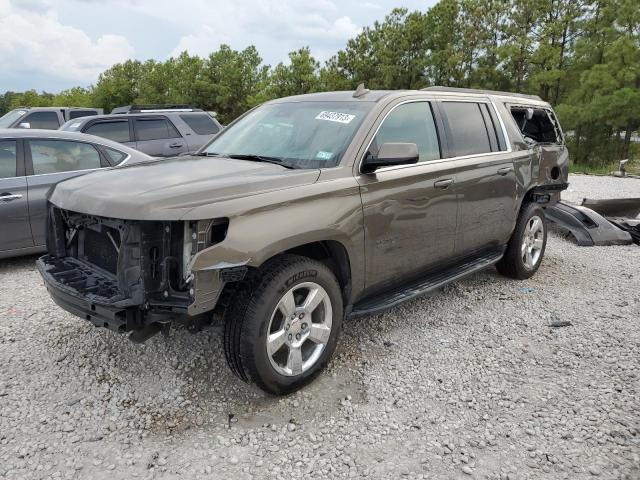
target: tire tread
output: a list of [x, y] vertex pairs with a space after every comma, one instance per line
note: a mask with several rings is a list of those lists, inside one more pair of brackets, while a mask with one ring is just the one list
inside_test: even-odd
[[265, 384], [257, 370], [253, 350], [254, 343], [259, 341], [258, 329], [256, 324], [259, 310], [269, 299], [265, 292], [285, 270], [299, 270], [308, 269], [311, 261], [315, 269], [323, 270], [335, 279], [334, 275], [327, 266], [317, 261], [302, 256], [291, 254], [284, 254], [270, 260], [258, 270], [253, 270], [238, 286], [225, 316], [224, 329], [224, 349], [227, 362], [232, 372], [239, 378], [248, 383], [254, 383], [264, 390], [278, 394], [283, 393], [276, 390], [270, 385]]
[[[542, 262], [544, 253], [546, 246], [546, 234], [547, 236], [546, 222], [543, 209], [537, 203], [527, 203], [522, 206], [514, 231], [507, 245], [507, 248], [503, 257], [496, 265], [498, 272], [507, 277], [520, 280], [529, 278], [534, 275]], [[520, 257], [521, 244], [523, 231], [528, 221], [534, 214], [534, 213], [541, 217], [545, 228], [544, 232], [545, 238], [540, 260], [533, 270], [527, 270], [524, 266]]]

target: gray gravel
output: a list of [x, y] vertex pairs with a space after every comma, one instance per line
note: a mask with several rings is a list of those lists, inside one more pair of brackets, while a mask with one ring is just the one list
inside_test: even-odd
[[640, 179], [634, 178], [618, 178], [610, 176], [590, 175], [571, 175], [569, 180], [570, 184], [568, 189], [562, 193], [562, 198], [574, 203], [580, 204], [585, 197], [592, 199], [621, 198], [640, 198]]
[[[640, 248], [636, 246], [580, 248], [552, 233], [543, 265], [535, 277], [523, 282], [508, 281], [491, 269], [386, 313], [346, 323], [336, 357], [327, 372], [305, 390], [283, 399], [270, 397], [233, 379], [224, 362], [219, 333], [214, 328], [193, 336], [182, 329], [138, 346], [111, 332], [93, 328], [56, 307], [45, 292], [31, 258], [0, 261], [0, 479], [63, 478], [121, 479], [137, 478], [343, 478], [630, 479], [640, 479]], [[640, 181], [572, 176], [572, 197], [593, 196], [639, 196]]]

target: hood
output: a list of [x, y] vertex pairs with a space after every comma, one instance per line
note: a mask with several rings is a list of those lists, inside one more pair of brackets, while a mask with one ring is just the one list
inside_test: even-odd
[[184, 156], [107, 169], [70, 179], [59, 183], [50, 194], [50, 201], [63, 209], [104, 217], [138, 220], [179, 220], [192, 209], [240, 197], [252, 196], [267, 192], [311, 184], [319, 177], [320, 170], [289, 169], [273, 164], [219, 157]]

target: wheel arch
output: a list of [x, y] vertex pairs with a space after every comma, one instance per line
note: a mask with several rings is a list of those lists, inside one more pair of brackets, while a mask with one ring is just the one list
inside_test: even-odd
[[284, 254], [295, 254], [319, 261], [327, 265], [334, 274], [339, 282], [343, 297], [343, 301], [347, 306], [351, 297], [352, 289], [352, 273], [350, 257], [346, 247], [340, 242], [336, 240], [321, 240], [299, 245], [282, 252]]

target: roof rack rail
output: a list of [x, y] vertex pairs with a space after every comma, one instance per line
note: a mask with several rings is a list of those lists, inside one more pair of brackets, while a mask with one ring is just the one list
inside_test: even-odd
[[526, 98], [534, 100], [543, 101], [542, 98], [537, 95], [526, 94], [510, 92], [499, 91], [479, 89], [461, 88], [455, 87], [433, 86], [431, 87], [423, 88], [422, 90], [434, 91], [451, 92], [468, 93], [487, 94], [504, 96], [513, 97], [519, 97]]
[[111, 114], [143, 113], [150, 113], [171, 111], [188, 112], [196, 111], [200, 112], [202, 109], [186, 104], [159, 104], [139, 105], [133, 104], [125, 106], [112, 108]]

